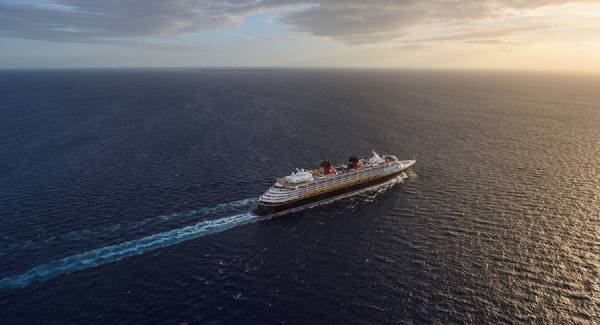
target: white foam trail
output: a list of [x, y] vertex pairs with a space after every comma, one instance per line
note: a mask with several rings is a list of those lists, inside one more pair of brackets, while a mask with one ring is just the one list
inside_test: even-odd
[[[22, 242], [15, 242], [5, 241], [7, 250], [14, 252], [26, 252], [35, 249], [44, 249], [50, 245], [58, 245], [77, 241], [98, 236], [117, 236], [121, 233], [127, 233], [150, 226], [154, 226], [175, 219], [184, 219], [194, 217], [198, 221], [197, 217], [208, 216], [224, 216], [251, 210], [257, 204], [258, 198], [248, 198], [242, 200], [219, 204], [213, 207], [205, 207], [197, 209], [156, 216], [148, 217], [133, 223], [121, 223], [105, 226], [98, 228], [76, 230], [70, 231], [61, 235]], [[0, 241], [0, 247], [5, 243]], [[4, 253], [0, 251], [0, 256]]]
[[118, 261], [127, 257], [139, 255], [156, 249], [173, 245], [192, 239], [219, 232], [252, 222], [259, 219], [250, 213], [245, 213], [214, 220], [201, 222], [195, 225], [184, 227], [111, 246], [107, 246], [47, 263], [35, 267], [24, 273], [11, 277], [7, 277], [0, 280], [0, 289], [25, 287], [36, 281], [43, 281], [63, 274], [67, 274], [108, 263]]

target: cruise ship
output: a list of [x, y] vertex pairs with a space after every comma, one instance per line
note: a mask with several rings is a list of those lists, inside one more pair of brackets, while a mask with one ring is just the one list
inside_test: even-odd
[[370, 159], [359, 159], [353, 156], [345, 163], [335, 165], [328, 161], [324, 161], [320, 164], [320, 168], [300, 169], [290, 175], [277, 178], [276, 183], [260, 196], [257, 208], [253, 211], [255, 215], [262, 216], [277, 215], [295, 211], [324, 202], [351, 195], [366, 189], [371, 188], [386, 182], [398, 176], [414, 164], [416, 160], [399, 160], [395, 155], [379, 155], [374, 150]]

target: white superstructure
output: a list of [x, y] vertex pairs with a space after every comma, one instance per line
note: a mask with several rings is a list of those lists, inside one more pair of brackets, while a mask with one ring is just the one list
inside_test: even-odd
[[313, 180], [313, 176], [310, 172], [303, 170], [305, 169], [298, 170], [297, 168], [297, 172], [285, 177], [285, 181], [290, 183], [295, 184], [306, 182], [309, 182]]
[[401, 172], [414, 164], [415, 160], [408, 160], [400, 161], [395, 155], [385, 155], [381, 156], [373, 151], [373, 156], [367, 160], [361, 159], [351, 158], [351, 162], [348, 166], [342, 165], [335, 167], [328, 165], [320, 169], [317, 168], [308, 170], [303, 169], [284, 177], [278, 178], [276, 183], [265, 192], [259, 199], [260, 203], [268, 205], [279, 204], [312, 197], [324, 193], [363, 183]]

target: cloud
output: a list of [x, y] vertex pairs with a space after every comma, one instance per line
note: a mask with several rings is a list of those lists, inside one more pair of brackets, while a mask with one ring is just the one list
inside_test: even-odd
[[[312, 2], [313, 6], [306, 9], [292, 13], [283, 17], [282, 22], [292, 26], [297, 30], [342, 41], [351, 44], [368, 44], [396, 40], [411, 34], [411, 30], [416, 27], [433, 26], [448, 26], [464, 24], [490, 19], [500, 19], [512, 16], [517, 16], [525, 11], [543, 7], [572, 3], [599, 2], [595, 0], [427, 0], [405, 0], [401, 1], [385, 0], [347, 0], [333, 1], [319, 0]], [[526, 30], [504, 30], [504, 35], [526, 31]], [[525, 28], [538, 28], [532, 25]]]
[[[408, 28], [419, 24], [468, 19], [481, 18], [492, 14], [490, 6], [484, 1], [465, 1], [461, 2], [440, 0], [428, 1], [411, 0], [399, 1], [378, 0], [372, 1], [354, 1], [324, 1], [310, 8], [290, 14], [282, 18], [283, 22], [293, 26], [298, 30], [343, 41], [347, 43], [356, 44], [374, 43], [396, 39], [404, 34]], [[457, 10], [452, 7], [460, 5], [461, 9]]]
[[427, 45], [418, 43], [410, 43], [408, 44], [404, 44], [396, 45], [395, 48], [399, 50], [408, 51], [415, 51], [427, 49], [428, 47]]
[[508, 46], [519, 46], [530, 45], [534, 43], [532, 42], [520, 41], [513, 40], [493, 39], [483, 39], [479, 40], [469, 40], [465, 42], [469, 44], [483, 45], [487, 45]]
[[0, 1], [0, 30], [7, 36], [22, 38], [55, 41], [94, 42], [104, 42], [103, 38], [136, 38], [171, 35], [204, 29], [238, 24], [244, 16], [260, 8], [251, 2], [241, 1], [226, 2], [216, 1], [170, 0], [56, 0], [53, 6], [30, 4], [3, 3]]
[[524, 32], [554, 28], [558, 25], [548, 24], [528, 24], [519, 26], [501, 29], [489, 30], [485, 30], [465, 31], [458, 33], [434, 37], [414, 39], [402, 40], [402, 44], [415, 44], [445, 41], [464, 41], [469, 43], [473, 43], [477, 42], [481, 44], [487, 43], [489, 44], [494, 43], [498, 44], [503, 41], [495, 39], [490, 40], [490, 38], [494, 38], [512, 35]]
[[595, 0], [432, 0], [428, 1], [416, 0], [237, 0], [220, 1], [216, 0], [61, 0], [19, 3], [12, 1], [0, 0], [0, 32], [3, 36], [61, 42], [104, 42], [112, 38], [139, 40], [145, 37], [161, 37], [218, 27], [239, 25], [247, 16], [261, 12], [287, 9], [280, 16], [279, 20], [298, 31], [341, 41], [350, 44], [366, 44], [383, 42], [405, 37], [413, 27], [428, 24], [448, 24], [474, 21], [539, 7], [557, 5], [573, 2], [591, 2]]

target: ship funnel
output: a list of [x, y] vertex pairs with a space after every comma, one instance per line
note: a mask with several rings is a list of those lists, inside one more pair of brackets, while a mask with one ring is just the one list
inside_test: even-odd
[[348, 169], [354, 169], [358, 168], [358, 164], [359, 160], [357, 157], [353, 156], [352, 155], [349, 159]]
[[323, 174], [325, 175], [332, 174], [333, 172], [331, 163], [329, 161], [325, 160], [326, 161], [321, 162], [320, 166], [321, 166]]

